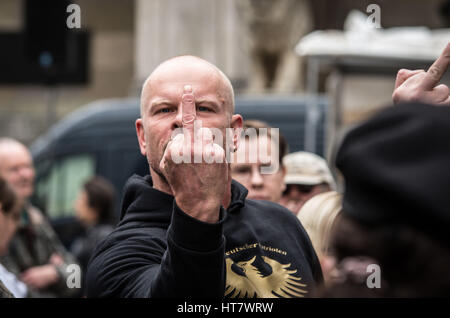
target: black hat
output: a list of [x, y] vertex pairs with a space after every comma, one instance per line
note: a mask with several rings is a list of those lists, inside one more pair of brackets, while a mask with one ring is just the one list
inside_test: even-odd
[[408, 224], [450, 245], [450, 107], [425, 105], [415, 103], [390, 107], [351, 131], [345, 138], [337, 154], [336, 165], [345, 178], [345, 192], [343, 200], [343, 213], [366, 225], [395, 224]]

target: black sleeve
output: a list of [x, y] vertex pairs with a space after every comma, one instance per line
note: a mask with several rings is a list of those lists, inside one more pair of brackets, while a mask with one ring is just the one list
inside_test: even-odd
[[220, 221], [213, 224], [202, 222], [188, 215], [178, 208], [174, 200], [171, 223], [166, 234], [164, 230], [153, 228], [144, 228], [128, 229], [120, 235], [111, 235], [106, 242], [100, 246], [90, 263], [86, 279], [88, 297], [149, 297], [194, 298], [198, 297], [209, 298], [222, 298], [224, 294], [226, 276], [224, 255], [225, 243], [222, 226], [225, 218], [225, 210], [221, 208]]

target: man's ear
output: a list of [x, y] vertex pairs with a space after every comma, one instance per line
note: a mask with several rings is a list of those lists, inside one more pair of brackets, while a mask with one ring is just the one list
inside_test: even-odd
[[231, 119], [231, 128], [233, 128], [233, 141], [234, 149], [236, 149], [237, 150], [239, 146], [241, 133], [243, 125], [243, 120], [241, 115], [237, 114], [235, 115], [233, 115]]
[[141, 153], [142, 155], [146, 156], [146, 148], [145, 131], [142, 120], [142, 118], [138, 118], [135, 123], [136, 130], [139, 144]]

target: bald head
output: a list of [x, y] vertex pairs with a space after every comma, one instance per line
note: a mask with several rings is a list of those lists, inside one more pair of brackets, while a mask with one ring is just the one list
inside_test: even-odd
[[147, 106], [149, 98], [155, 93], [154, 88], [154, 84], [164, 82], [170, 78], [173, 83], [173, 77], [177, 77], [180, 83], [189, 84], [199, 76], [203, 76], [207, 84], [214, 83], [217, 85], [217, 92], [223, 99], [224, 105], [231, 115], [234, 114], [234, 92], [230, 81], [226, 75], [218, 68], [214, 65], [196, 56], [185, 55], [172, 58], [158, 65], [144, 83], [141, 95], [141, 116], [145, 116], [145, 107]]
[[[0, 137], [0, 158], [1, 160], [3, 155], [4, 156], [8, 155], [11, 152], [17, 150], [22, 150], [26, 152], [28, 152], [28, 150], [25, 145], [24, 145], [20, 142], [12, 138], [6, 137]], [[2, 162], [0, 159], [0, 165], [1, 167]]]
[[21, 200], [27, 199], [32, 194], [34, 189], [33, 186], [35, 174], [31, 155], [27, 147], [15, 139], [9, 138], [0, 138], [0, 175], [6, 180], [16, 193]]
[[[199, 125], [206, 128], [213, 128], [221, 133], [221, 137], [215, 136], [214, 143], [226, 144], [229, 140], [233, 141], [233, 146], [228, 143], [227, 153], [237, 147], [238, 139], [232, 132], [242, 127], [242, 116], [234, 113], [234, 95], [232, 86], [228, 78], [213, 64], [194, 56], [179, 56], [166, 61], [159, 65], [152, 73], [143, 85], [141, 100], [141, 118], [137, 119], [135, 125], [141, 153], [146, 156], [149, 163], [151, 175], [157, 188], [171, 194], [171, 189], [161, 170], [160, 166], [168, 145], [175, 134], [180, 133], [179, 129], [188, 128], [187, 133], [191, 127], [186, 127], [184, 120], [186, 115], [195, 117], [194, 126]], [[195, 102], [195, 106], [191, 103], [186, 103], [183, 97], [187, 90], [192, 93], [191, 97]]]

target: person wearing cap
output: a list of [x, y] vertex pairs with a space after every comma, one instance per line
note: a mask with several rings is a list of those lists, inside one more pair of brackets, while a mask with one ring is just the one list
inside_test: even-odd
[[[341, 217], [336, 223], [332, 237], [333, 247], [339, 264], [341, 280], [323, 293], [323, 297], [448, 297], [450, 293], [450, 199], [450, 141], [450, 99], [448, 86], [439, 83], [450, 62], [450, 43], [427, 72], [403, 70], [399, 71], [393, 96], [397, 105], [386, 109], [348, 133], [337, 154], [336, 165], [345, 178], [345, 190]], [[382, 271], [377, 281], [372, 281], [370, 289], [367, 284], [367, 269], [369, 265]]]
[[324, 159], [317, 155], [309, 152], [300, 151], [286, 155], [283, 160], [283, 164], [286, 170], [286, 174], [284, 180], [286, 187], [280, 203], [297, 215], [304, 203], [314, 196], [318, 194], [336, 189], [336, 185], [327, 163]]

